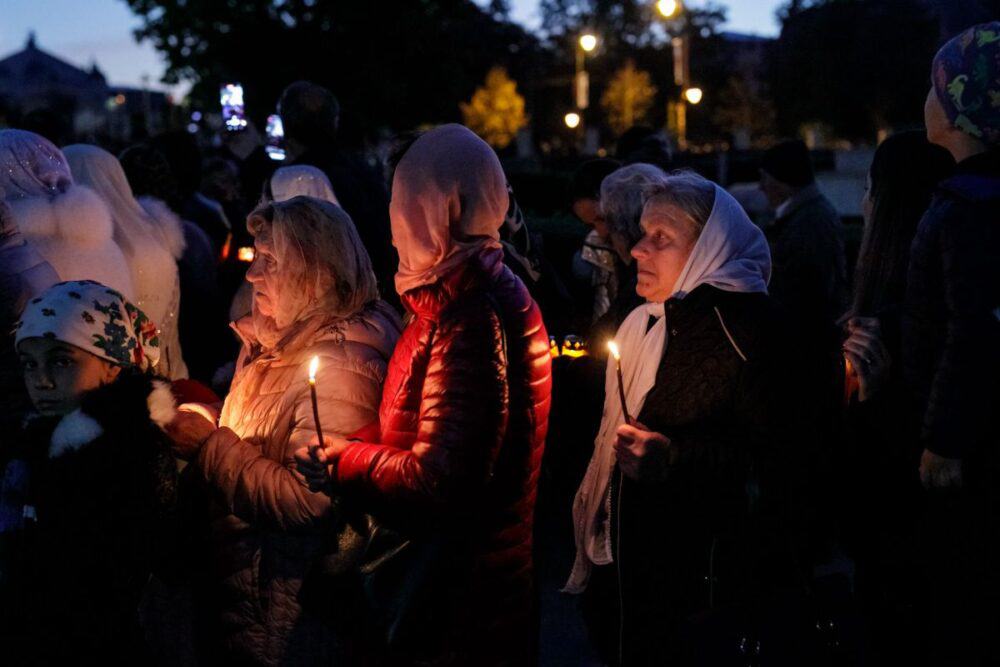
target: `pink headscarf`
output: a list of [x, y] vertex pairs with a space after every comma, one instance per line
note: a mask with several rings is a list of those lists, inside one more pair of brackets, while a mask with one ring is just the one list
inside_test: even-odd
[[396, 170], [393, 182], [390, 213], [393, 242], [401, 259], [395, 281], [398, 294], [433, 283], [485, 248], [500, 248], [499, 229], [503, 223], [509, 202], [506, 179], [497, 156], [485, 142], [464, 126], [450, 123], [425, 133], [405, 153]]
[[0, 131], [0, 199], [8, 201], [39, 196], [49, 196], [65, 192], [73, 182], [69, 167], [63, 153], [48, 140], [34, 133], [21, 130], [10, 129]]

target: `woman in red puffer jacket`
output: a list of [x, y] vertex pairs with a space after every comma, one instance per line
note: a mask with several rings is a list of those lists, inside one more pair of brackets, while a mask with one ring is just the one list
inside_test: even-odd
[[[313, 460], [307, 448], [298, 452], [299, 468], [311, 483], [356, 499], [383, 524], [402, 534], [417, 550], [405, 583], [435, 588], [433, 608], [413, 609], [445, 642], [433, 649], [432, 664], [526, 665], [534, 662], [532, 563], [532, 519], [539, 467], [547, 428], [551, 385], [549, 343], [539, 309], [520, 280], [504, 264], [498, 233], [508, 206], [507, 184], [497, 157], [483, 141], [461, 125], [445, 125], [420, 136], [404, 154], [394, 176], [390, 209], [394, 242], [401, 257], [395, 284], [411, 317], [394, 352], [383, 391], [378, 443], [328, 439]], [[446, 586], [420, 568], [434, 560], [437, 572], [447, 562]]]

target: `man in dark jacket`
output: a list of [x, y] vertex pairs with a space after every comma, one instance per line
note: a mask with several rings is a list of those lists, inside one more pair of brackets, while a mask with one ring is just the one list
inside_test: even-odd
[[807, 147], [799, 139], [780, 143], [766, 152], [762, 161], [760, 186], [775, 211], [775, 221], [767, 231], [772, 255], [774, 272], [769, 287], [770, 294], [795, 315], [815, 323], [832, 323], [843, 314], [847, 304], [847, 276], [840, 218], [833, 206], [817, 187]]
[[282, 118], [286, 140], [287, 165], [314, 165], [326, 174], [341, 206], [351, 217], [370, 256], [383, 298], [398, 306], [398, 301], [392, 279], [398, 265], [398, 256], [392, 246], [388, 212], [388, 193], [381, 175], [357, 156], [345, 151], [338, 141], [340, 104], [331, 91], [312, 82], [300, 81], [287, 86], [278, 102], [278, 111]]
[[1000, 21], [969, 29], [946, 44], [935, 57], [932, 69], [933, 86], [924, 105], [928, 140], [949, 150], [957, 162], [955, 175], [941, 183], [919, 227], [913, 246], [903, 316], [902, 345], [905, 377], [923, 415], [920, 475], [926, 488], [939, 490], [928, 498], [928, 556], [931, 573], [930, 608], [934, 611], [931, 653], [936, 664], [998, 664], [1000, 652], [992, 636], [1000, 625], [1000, 577], [997, 566], [1000, 544], [996, 521], [1000, 508], [1000, 450], [997, 446], [997, 416], [1000, 406], [1000, 128]]

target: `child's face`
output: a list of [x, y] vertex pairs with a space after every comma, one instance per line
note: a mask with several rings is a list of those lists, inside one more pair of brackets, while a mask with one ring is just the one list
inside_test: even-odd
[[23, 340], [17, 347], [27, 390], [36, 409], [44, 416], [59, 416], [69, 413], [77, 407], [82, 394], [112, 381], [118, 374], [121, 368], [79, 348], [53, 339], [35, 337]]

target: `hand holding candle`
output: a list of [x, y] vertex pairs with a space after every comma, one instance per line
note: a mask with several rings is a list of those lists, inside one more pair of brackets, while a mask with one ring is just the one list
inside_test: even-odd
[[628, 411], [621, 367], [621, 359], [619, 349], [615, 341], [613, 340], [608, 342], [608, 347], [615, 361], [617, 377], [618, 391], [622, 412], [626, 424], [632, 424], [632, 420]]
[[319, 356], [314, 356], [311, 361], [309, 367], [309, 380], [311, 399], [315, 426], [318, 438], [318, 444], [310, 447], [310, 454], [315, 460], [319, 448], [323, 446], [324, 439], [319, 417], [316, 387], [316, 375], [319, 363]]

